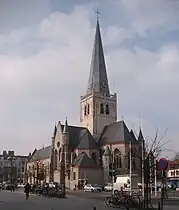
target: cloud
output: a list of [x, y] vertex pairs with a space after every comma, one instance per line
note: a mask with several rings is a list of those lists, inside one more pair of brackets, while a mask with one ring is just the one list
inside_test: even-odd
[[[130, 0], [120, 0], [122, 1], [118, 2], [118, 6], [123, 8], [125, 12], [126, 18], [135, 31], [142, 36], [146, 36], [151, 32], [156, 35], [158, 36], [158, 33], [165, 33], [169, 31], [170, 30], [178, 29], [178, 23], [179, 17], [178, 13], [179, 7], [178, 1], [162, 0], [155, 1], [155, 0], [148, 1], [134, 0], [132, 4]], [[157, 30], [157, 35], [156, 33]]]
[[[0, 112], [1, 116], [0, 123], [1, 128], [2, 148], [13, 148], [19, 153], [26, 153], [33, 150], [36, 147], [49, 144], [55, 121], [60, 120], [63, 121], [67, 115], [70, 124], [79, 124], [79, 109], [80, 95], [84, 94], [86, 89], [91, 59], [95, 26], [92, 20], [94, 4], [87, 4], [82, 6], [76, 6], [71, 13], [67, 14], [61, 11], [53, 12], [45, 17], [43, 15], [38, 18], [39, 23], [27, 24], [25, 27], [23, 24], [15, 29], [9, 25], [9, 33], [4, 33], [0, 34], [0, 64], [1, 68], [0, 73], [1, 82], [0, 85], [0, 92], [2, 99]], [[156, 8], [153, 1], [145, 6], [143, 3], [134, 5], [129, 5], [129, 0], [119, 2], [123, 7], [123, 20], [128, 18], [128, 24], [122, 25], [111, 22], [103, 23], [102, 17], [100, 21], [103, 26], [102, 31], [105, 48], [106, 60], [109, 79], [112, 92], [118, 92], [118, 114], [119, 119], [123, 116], [129, 126], [135, 128], [137, 133], [139, 125], [139, 114], [142, 121], [142, 125], [145, 132], [145, 136], [154, 136], [157, 127], [160, 127], [160, 133], [168, 127], [169, 131], [167, 138], [173, 138], [175, 144], [179, 134], [177, 127], [179, 118], [178, 109], [179, 101], [177, 95], [177, 90], [179, 87], [178, 77], [179, 61], [179, 55], [178, 40], [172, 43], [169, 36], [166, 42], [161, 42], [158, 48], [153, 50], [140, 46], [140, 38], [135, 42], [136, 34], [146, 37], [142, 40], [147, 44], [148, 32], [150, 30], [157, 33], [161, 39], [170, 22], [178, 18], [177, 14], [172, 14], [172, 6], [164, 7], [164, 11], [160, 11], [164, 6]], [[132, 39], [134, 43], [133, 47], [122, 47], [121, 43], [131, 41]], [[150, 11], [154, 8], [153, 16], [148, 12], [142, 12], [143, 8]], [[166, 11], [168, 14], [170, 21], [163, 18]], [[120, 20], [120, 14], [116, 14], [116, 18]], [[172, 28], [177, 27], [174, 21]], [[16, 20], [16, 24], [20, 24], [20, 20]], [[170, 146], [174, 148], [174, 142]], [[49, 11], [49, 7], [44, 11]], [[154, 36], [151, 40], [155, 40]]]

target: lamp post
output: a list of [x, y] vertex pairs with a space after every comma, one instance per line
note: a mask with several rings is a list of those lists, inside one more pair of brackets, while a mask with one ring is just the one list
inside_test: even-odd
[[66, 189], [65, 182], [65, 157], [64, 148], [64, 144], [62, 147], [62, 154], [60, 166], [60, 182], [62, 186], [62, 195], [64, 199], [66, 196], [66, 191], [65, 187]]
[[131, 140], [129, 146], [130, 158], [129, 156], [130, 160], [130, 197], [132, 194], [132, 147]]
[[12, 161], [15, 161], [15, 157], [14, 156], [10, 156], [7, 158], [10, 162], [10, 182], [12, 187], [13, 181], [13, 170], [12, 172], [13, 168], [13, 164], [14, 162]]

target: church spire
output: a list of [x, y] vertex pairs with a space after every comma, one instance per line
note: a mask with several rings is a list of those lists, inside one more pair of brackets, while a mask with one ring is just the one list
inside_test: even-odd
[[110, 93], [109, 88], [107, 75], [105, 61], [103, 50], [103, 47], [101, 37], [99, 22], [99, 11], [97, 11], [97, 21], [95, 37], [94, 42], [92, 58], [90, 70], [90, 73], [88, 83], [87, 94], [92, 93], [94, 89], [94, 91], [102, 94], [103, 95], [109, 96]]
[[66, 118], [63, 130], [63, 133], [66, 133], [64, 134], [68, 133], [68, 125], [67, 118]]

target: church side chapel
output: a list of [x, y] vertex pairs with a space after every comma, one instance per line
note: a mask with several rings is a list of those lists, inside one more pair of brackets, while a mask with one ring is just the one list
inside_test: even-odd
[[[139, 154], [141, 154], [141, 143], [143, 139], [141, 128], [137, 139], [132, 130], [129, 130], [124, 121], [125, 120], [117, 121], [117, 94], [110, 93], [102, 42], [98, 18], [96, 28], [89, 78], [86, 92], [80, 99], [80, 127], [69, 125], [67, 118], [63, 124], [59, 121], [55, 126], [49, 147], [42, 148], [33, 152], [27, 163], [26, 177], [29, 183], [36, 183], [41, 181], [50, 182], [60, 182], [61, 171], [60, 164], [62, 160], [62, 148], [64, 156], [66, 181], [66, 187], [72, 189], [76, 186], [80, 187], [86, 182], [93, 184], [101, 184], [111, 182], [112, 178], [111, 169], [115, 169], [115, 175], [117, 175], [129, 173], [129, 144], [131, 141], [132, 149], [132, 173], [141, 175], [141, 160]], [[114, 163], [112, 167], [112, 162]]]

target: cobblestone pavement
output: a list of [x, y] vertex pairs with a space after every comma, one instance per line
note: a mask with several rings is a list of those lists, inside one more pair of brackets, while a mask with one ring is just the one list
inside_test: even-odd
[[[62, 209], [67, 210], [93, 210], [93, 207], [96, 207], [96, 210], [111, 210], [114, 208], [110, 208], [105, 206], [103, 201], [101, 200], [92, 199], [76, 197], [76, 196], [69, 195], [67, 199], [46, 198], [39, 196], [31, 195], [29, 200], [27, 202], [25, 199], [25, 195], [21, 192], [11, 192], [3, 191], [1, 192], [0, 193], [0, 209], [5, 210], [58, 210]], [[178, 210], [177, 206], [171, 205], [173, 206], [166, 206], [165, 205], [164, 210]]]

